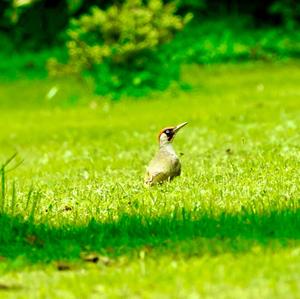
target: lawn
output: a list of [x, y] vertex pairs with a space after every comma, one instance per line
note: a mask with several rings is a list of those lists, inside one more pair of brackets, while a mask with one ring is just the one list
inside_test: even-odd
[[[300, 298], [300, 127], [300, 65], [298, 61], [272, 63], [253, 62], [239, 65], [189, 66], [182, 68], [182, 79], [191, 87], [184, 91], [175, 84], [163, 93], [156, 93], [144, 99], [125, 99], [115, 102], [92, 95], [90, 84], [75, 81], [29, 80], [8, 81], [0, 83], [0, 164], [4, 162], [17, 151], [17, 155], [7, 166], [5, 195], [2, 189], [0, 224], [0, 298]], [[174, 139], [174, 147], [181, 156], [183, 174], [170, 183], [148, 189], [143, 187], [143, 177], [146, 166], [157, 148], [157, 134], [162, 127], [178, 124], [185, 121], [190, 122]]]

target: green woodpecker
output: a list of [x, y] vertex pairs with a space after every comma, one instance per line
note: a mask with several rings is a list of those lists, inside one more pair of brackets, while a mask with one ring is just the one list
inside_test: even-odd
[[177, 132], [188, 123], [186, 122], [181, 124], [174, 127], [169, 127], [161, 130], [159, 134], [159, 149], [155, 156], [151, 161], [146, 171], [144, 183], [146, 186], [150, 186], [161, 183], [165, 181], [171, 180], [175, 177], [180, 175], [181, 171], [181, 165], [179, 160], [172, 146], [172, 142]]

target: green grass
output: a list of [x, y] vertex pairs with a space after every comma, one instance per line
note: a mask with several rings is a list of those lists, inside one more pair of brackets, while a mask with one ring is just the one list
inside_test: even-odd
[[[149, 98], [137, 101], [129, 99], [113, 102], [92, 95], [91, 87], [79, 82], [45, 80], [8, 82], [0, 84], [0, 160], [2, 165], [15, 151], [19, 155], [5, 167], [9, 170], [22, 162], [16, 169], [5, 173], [6, 188], [0, 220], [0, 297], [9, 298], [232, 298], [297, 298], [300, 291], [300, 204], [300, 150], [299, 126], [300, 122], [300, 73], [298, 60], [285, 63], [248, 63], [241, 65], [190, 66], [183, 69], [183, 79], [194, 87], [187, 93], [174, 86], [164, 93], [155, 93]], [[174, 140], [174, 147], [181, 156], [183, 170], [181, 176], [170, 183], [145, 190], [142, 183], [145, 167], [157, 148], [157, 133], [162, 127], [183, 122], [190, 122]], [[90, 254], [99, 258], [97, 263], [86, 262], [83, 257]], [[46, 96], [54, 86], [58, 92], [51, 98]], [[57, 268], [69, 268], [61, 272]]]

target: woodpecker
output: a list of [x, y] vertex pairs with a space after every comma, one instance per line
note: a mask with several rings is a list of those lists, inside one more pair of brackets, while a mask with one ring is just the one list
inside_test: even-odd
[[187, 121], [174, 127], [168, 127], [161, 130], [158, 137], [159, 143], [159, 149], [147, 168], [144, 181], [145, 186], [150, 186], [171, 180], [175, 177], [180, 175], [181, 171], [181, 164], [172, 146], [172, 142], [177, 132], [183, 127], [187, 124]]

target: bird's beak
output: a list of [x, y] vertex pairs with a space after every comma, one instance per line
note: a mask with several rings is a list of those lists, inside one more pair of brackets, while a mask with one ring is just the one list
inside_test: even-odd
[[174, 135], [176, 133], [183, 127], [188, 124], [188, 122], [184, 122], [184, 123], [177, 125], [173, 130]]

